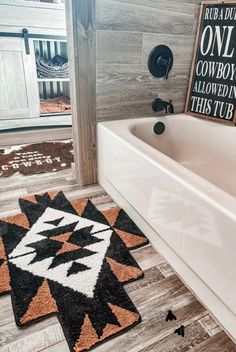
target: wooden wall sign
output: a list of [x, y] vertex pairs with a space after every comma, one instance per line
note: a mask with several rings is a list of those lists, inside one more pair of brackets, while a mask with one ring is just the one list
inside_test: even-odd
[[206, 119], [209, 119], [232, 125], [236, 125], [236, 114], [235, 110], [236, 100], [236, 30], [235, 26], [236, 18], [236, 0], [214, 1], [209, 0], [201, 3], [198, 31], [196, 41], [187, 97], [185, 111], [187, 114]]

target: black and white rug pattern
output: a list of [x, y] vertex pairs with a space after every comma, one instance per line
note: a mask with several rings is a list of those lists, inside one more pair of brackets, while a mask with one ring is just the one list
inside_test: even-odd
[[139, 323], [141, 318], [137, 310], [122, 286], [126, 283], [143, 277], [143, 273], [132, 256], [129, 250], [148, 243], [148, 240], [123, 210], [118, 208], [114, 208], [102, 214], [89, 199], [85, 199], [69, 202], [62, 192], [53, 194], [48, 193], [41, 195], [32, 196], [19, 201], [22, 213], [16, 216], [0, 220], [0, 273], [4, 278], [5, 286], [0, 293], [8, 292], [10, 286], [16, 323], [21, 327], [47, 317], [52, 314], [57, 314], [70, 348], [74, 352], [86, 351], [107, 339]]

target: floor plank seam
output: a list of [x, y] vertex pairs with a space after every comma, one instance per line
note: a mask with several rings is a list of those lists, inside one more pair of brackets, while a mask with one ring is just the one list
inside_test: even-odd
[[[153, 323], [160, 323], [162, 318], [165, 325], [164, 310], [173, 305], [176, 311], [182, 311], [178, 322], [178, 314], [176, 325], [183, 324], [187, 328], [194, 324], [198, 324], [209, 338], [196, 343], [194, 339], [189, 341], [188, 349], [199, 352], [207, 351], [204, 346], [211, 346], [216, 352], [221, 344], [221, 340], [226, 341], [227, 346], [234, 347], [225, 351], [235, 352], [234, 345], [209, 312], [176, 274], [160, 254], [153, 249], [152, 245], [148, 243], [145, 247], [130, 251], [144, 272], [144, 281], [140, 280], [139, 287], [135, 286], [138, 282], [131, 284], [129, 294], [134, 303], [137, 302], [137, 307], [143, 317], [143, 322], [122, 336], [113, 339], [102, 346], [97, 348], [98, 352], [105, 352], [109, 350], [127, 352], [156, 352], [162, 351], [160, 346], [166, 346], [165, 338], [169, 341], [175, 337], [173, 325], [167, 326], [160, 325], [160, 330], [156, 330]], [[59, 328], [59, 324], [56, 315], [48, 322], [44, 320], [42, 324], [36, 325], [21, 335], [16, 327], [13, 314], [7, 306], [10, 301], [1, 297], [0, 298], [0, 311], [10, 316], [11, 321], [5, 320], [6, 324], [0, 325], [0, 352], [22, 352], [22, 346], [26, 345], [26, 352], [48, 352], [67, 351], [67, 347], [63, 332]], [[0, 207], [0, 217], [6, 217], [20, 212], [20, 208], [16, 208], [19, 196], [26, 187], [27, 194], [32, 194], [61, 189], [69, 199], [90, 198], [99, 209], [104, 210], [117, 206], [110, 196], [98, 184], [86, 187], [80, 187], [76, 184], [69, 185], [66, 180], [59, 180], [60, 184], [54, 184], [58, 180], [55, 174], [50, 187], [44, 174], [42, 185], [38, 184], [40, 177], [34, 178], [34, 185], [18, 185], [14, 190], [14, 186], [3, 187], [0, 183], [0, 191], [6, 191], [5, 195], [10, 194], [10, 198], [3, 201]], [[128, 350], [122, 350], [123, 344], [127, 342]], [[145, 330], [150, 328], [149, 337]], [[145, 335], [143, 342], [138, 338]], [[163, 277], [159, 278], [158, 270]], [[31, 344], [35, 346], [30, 350]], [[160, 317], [156, 318], [156, 312]], [[156, 337], [154, 333], [158, 332]]]

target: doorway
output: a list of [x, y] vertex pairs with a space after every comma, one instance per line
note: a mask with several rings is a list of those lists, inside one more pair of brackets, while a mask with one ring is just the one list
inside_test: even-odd
[[73, 161], [72, 112], [70, 97], [70, 83], [65, 12], [65, 7], [63, 1], [59, 0], [36, 1], [18, 0], [10, 3], [6, 0], [0, 0], [0, 74], [1, 78], [0, 87], [0, 186], [17, 182], [29, 182], [35, 178], [39, 178], [57, 174], [62, 175], [72, 174]]

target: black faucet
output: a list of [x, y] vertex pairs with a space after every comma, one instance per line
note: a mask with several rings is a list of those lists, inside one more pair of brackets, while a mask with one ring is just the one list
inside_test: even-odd
[[174, 113], [174, 107], [171, 100], [168, 102], [161, 100], [163, 99], [157, 98], [152, 103], [152, 108], [155, 112], [159, 112], [160, 111], [165, 110], [166, 114], [173, 113]]

